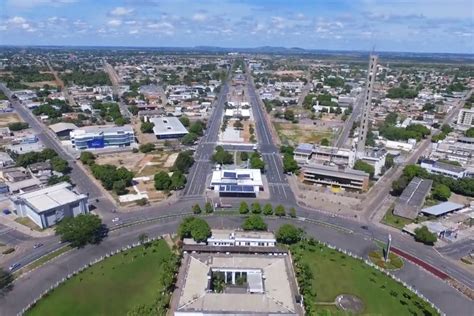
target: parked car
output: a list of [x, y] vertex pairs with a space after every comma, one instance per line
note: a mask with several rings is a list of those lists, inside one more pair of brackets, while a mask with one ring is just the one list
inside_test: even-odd
[[7, 209], [4, 209], [3, 212], [3, 214], [7, 215], [11, 213], [11, 211]]

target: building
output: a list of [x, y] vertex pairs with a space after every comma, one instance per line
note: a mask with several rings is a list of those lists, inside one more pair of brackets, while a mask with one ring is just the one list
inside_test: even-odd
[[447, 137], [446, 139], [438, 143], [433, 143], [432, 148], [431, 157], [437, 159], [446, 159], [459, 162], [463, 164], [471, 165], [474, 164], [474, 138], [468, 137], [461, 137], [457, 138]]
[[15, 162], [10, 156], [7, 152], [0, 152], [0, 168], [6, 168], [15, 165]]
[[261, 190], [263, 190], [263, 183], [260, 169], [233, 169], [231, 170], [217, 170], [213, 171], [212, 177], [210, 185], [220, 196], [239, 196], [256, 197]]
[[245, 231], [223, 230], [212, 230], [212, 236], [207, 239], [207, 245], [212, 246], [240, 246], [263, 247], [275, 247], [276, 241], [274, 234], [269, 232]]
[[297, 162], [301, 164], [310, 163], [322, 164], [327, 163], [333, 163], [337, 165], [348, 166], [346, 167], [353, 168], [355, 161], [355, 153], [349, 149], [326, 146], [322, 146], [303, 143], [298, 145], [294, 152], [294, 158]]
[[54, 225], [65, 217], [74, 217], [80, 214], [84, 214], [89, 212], [87, 195], [82, 194], [78, 194], [72, 191], [72, 185], [66, 182], [63, 182], [52, 186], [26, 193], [19, 194], [11, 198], [15, 207], [15, 213], [21, 217], [27, 217], [43, 229]]
[[433, 216], [437, 217], [441, 216], [458, 211], [464, 208], [464, 205], [447, 201], [427, 208], [422, 209], [420, 212], [427, 216]]
[[430, 160], [422, 160], [420, 166], [426, 170], [430, 173], [435, 174], [451, 177], [456, 179], [460, 179], [466, 176], [466, 169], [460, 166], [455, 165], [438, 161]]
[[301, 306], [297, 304], [297, 288], [292, 265], [287, 255], [249, 254], [199, 253], [184, 253], [182, 275], [183, 283], [177, 292], [177, 305], [171, 308], [175, 309], [174, 316], [230, 315], [234, 316], [255, 315], [302, 315]]
[[79, 128], [75, 125], [76, 124], [70, 123], [61, 122], [59, 123], [53, 124], [48, 127], [59, 137], [69, 137], [71, 132]]
[[70, 138], [73, 148], [80, 150], [85, 150], [109, 148], [117, 148], [130, 147], [135, 145], [135, 135], [132, 127], [128, 125], [123, 126], [94, 126], [84, 127], [70, 132]]
[[414, 177], [404, 190], [396, 202], [395, 207], [393, 213], [398, 216], [410, 219], [415, 219], [424, 203], [426, 197], [430, 192], [432, 185], [433, 181]]
[[474, 122], [474, 109], [466, 109], [464, 108], [460, 110], [458, 115], [457, 124], [468, 127], [472, 126]]
[[318, 164], [307, 164], [302, 167], [301, 171], [303, 178], [303, 182], [310, 184], [317, 184], [340, 187], [352, 190], [367, 191], [369, 186], [369, 174], [365, 172], [357, 170], [335, 166], [331, 166]]
[[387, 153], [387, 150], [383, 148], [369, 148], [371, 149], [366, 149], [362, 152], [358, 154], [358, 159], [359, 159], [369, 164], [374, 167], [374, 176], [376, 177], [382, 174], [383, 170], [384, 170]]
[[154, 124], [153, 132], [158, 139], [164, 139], [179, 138], [189, 133], [187, 130], [178, 118], [174, 117], [151, 117], [146, 119]]

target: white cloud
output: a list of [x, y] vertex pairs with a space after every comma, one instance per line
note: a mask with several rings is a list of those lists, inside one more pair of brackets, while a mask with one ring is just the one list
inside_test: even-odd
[[137, 34], [140, 32], [138, 30], [134, 29], [135, 30], [130, 30], [129, 33], [131, 35]]
[[18, 16], [15, 16], [7, 20], [8, 23], [15, 24], [24, 24], [26, 21], [26, 19], [22, 17]]
[[134, 9], [130, 8], [122, 7], [117, 7], [110, 11], [110, 13], [111, 15], [116, 16], [125, 16], [130, 14], [134, 12]]
[[107, 23], [107, 25], [113, 27], [117, 27], [121, 25], [122, 23], [122, 21], [117, 19], [111, 19], [113, 20], [109, 20]]
[[203, 22], [207, 20], [207, 15], [202, 13], [197, 13], [192, 16], [192, 20], [198, 22]]

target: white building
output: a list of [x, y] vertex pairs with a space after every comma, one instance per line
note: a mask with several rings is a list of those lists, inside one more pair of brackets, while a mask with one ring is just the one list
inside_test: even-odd
[[56, 185], [30, 192], [19, 194], [11, 198], [15, 206], [15, 213], [21, 217], [27, 217], [43, 229], [54, 225], [65, 217], [75, 217], [80, 214], [85, 214], [89, 212], [87, 195], [82, 194], [78, 194], [72, 191], [72, 185], [66, 182], [63, 182]]
[[106, 148], [113, 147], [129, 147], [135, 145], [135, 135], [132, 127], [128, 125], [123, 126], [93, 126], [85, 127], [71, 131], [70, 134], [70, 139], [74, 149], [81, 150], [85, 150]]
[[154, 124], [153, 131], [155, 135], [158, 139], [162, 139], [179, 138], [189, 133], [187, 130], [178, 118], [174, 117], [153, 117], [147, 119]]
[[263, 183], [260, 169], [233, 169], [231, 170], [217, 170], [213, 171], [212, 177], [210, 185], [214, 191], [219, 193], [220, 196], [247, 196], [256, 197], [261, 190], [263, 190]]
[[461, 109], [458, 115], [457, 124], [467, 126], [472, 126], [474, 122], [474, 109]]
[[431, 160], [423, 160], [420, 165], [420, 166], [426, 170], [430, 173], [435, 174], [451, 177], [456, 179], [460, 179], [466, 176], [466, 169], [462, 167], [455, 165], [437, 161]]
[[269, 232], [243, 231], [223, 230], [212, 230], [212, 235], [207, 241], [208, 246], [240, 246], [263, 247], [274, 247], [276, 244], [276, 240], [274, 234]]

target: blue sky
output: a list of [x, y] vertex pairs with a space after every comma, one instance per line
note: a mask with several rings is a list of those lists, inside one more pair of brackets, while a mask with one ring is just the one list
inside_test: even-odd
[[474, 0], [468, 0], [276, 0], [124, 0], [120, 1], [102, 0], [0, 0], [0, 44], [31, 45], [193, 46], [204, 45], [227, 47], [281, 46], [320, 49], [364, 50], [395, 51], [474, 53]]

